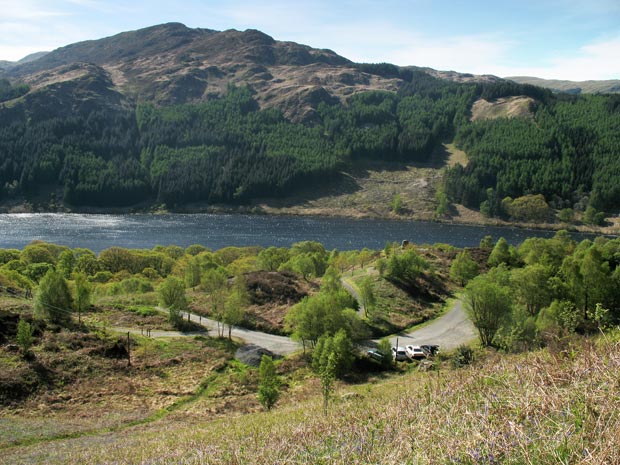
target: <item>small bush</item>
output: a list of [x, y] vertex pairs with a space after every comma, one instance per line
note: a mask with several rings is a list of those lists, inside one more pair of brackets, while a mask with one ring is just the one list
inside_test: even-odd
[[28, 352], [33, 343], [33, 329], [31, 325], [26, 320], [20, 319], [18, 324], [17, 331], [17, 335], [16, 339], [18, 344], [24, 353]]
[[462, 345], [457, 348], [453, 359], [452, 360], [453, 366], [459, 368], [468, 365], [473, 361], [474, 357], [474, 352], [472, 348], [466, 345]]
[[148, 267], [142, 270], [141, 274], [146, 278], [150, 280], [158, 279], [161, 278], [160, 274], [154, 268]]

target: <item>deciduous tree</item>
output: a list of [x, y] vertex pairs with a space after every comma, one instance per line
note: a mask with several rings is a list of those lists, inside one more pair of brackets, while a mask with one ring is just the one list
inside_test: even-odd
[[225, 308], [224, 306], [226, 298], [226, 294], [228, 289], [227, 281], [227, 277], [224, 271], [219, 268], [213, 268], [206, 271], [203, 276], [200, 284], [209, 295], [211, 307], [211, 314], [218, 322], [218, 336], [223, 337], [224, 326], [222, 322]]
[[245, 308], [247, 305], [249, 300], [247, 292], [246, 283], [242, 275], [236, 277], [233, 287], [226, 299], [224, 307], [223, 322], [224, 324], [228, 325], [228, 336], [231, 340], [231, 335], [232, 327], [241, 323], [245, 316]]
[[467, 251], [463, 250], [456, 256], [451, 265], [450, 270], [450, 276], [462, 286], [464, 286], [470, 280], [479, 274], [479, 265], [472, 259]]
[[161, 306], [169, 310], [169, 320], [173, 325], [178, 326], [182, 320], [182, 312], [188, 309], [188, 304], [185, 293], [185, 288], [182, 280], [176, 277], [170, 276], [159, 287], [158, 291]]
[[361, 304], [363, 305], [364, 309], [364, 316], [367, 318], [373, 311], [376, 305], [376, 298], [373, 287], [372, 279], [368, 275], [359, 282], [358, 287], [359, 287]]
[[74, 275], [75, 297], [74, 302], [75, 308], [78, 313], [78, 321], [81, 321], [81, 314], [90, 307], [91, 303], [92, 287], [84, 273], [77, 273]]
[[465, 287], [466, 299], [466, 308], [473, 323], [478, 331], [482, 345], [487, 346], [492, 345], [494, 337], [504, 321], [510, 315], [511, 307], [511, 297], [508, 288], [494, 282], [486, 274], [475, 278]]
[[510, 262], [510, 250], [509, 245], [505, 238], [500, 237], [493, 249], [489, 257], [488, 261], [489, 265], [493, 266], [497, 266], [503, 263], [508, 265]]

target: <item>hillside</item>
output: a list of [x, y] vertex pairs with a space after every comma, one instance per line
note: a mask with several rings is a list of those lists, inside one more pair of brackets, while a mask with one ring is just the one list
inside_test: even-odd
[[620, 80], [617, 79], [609, 80], [571, 81], [567, 80], [558, 80], [544, 79], [535, 77], [523, 76], [515, 76], [511, 77], [506, 77], [506, 79], [522, 84], [529, 84], [550, 89], [555, 92], [563, 92], [573, 94], [593, 94], [600, 93], [605, 94], [620, 93]]
[[[354, 63], [334, 52], [276, 40], [256, 30], [218, 32], [170, 23], [67, 46], [11, 66], [0, 80], [0, 202], [4, 212], [14, 209], [29, 211], [126, 208], [141, 210], [208, 208], [221, 204], [274, 211], [307, 212], [335, 209], [349, 215], [391, 215], [392, 201], [399, 196], [406, 202], [398, 217], [452, 218], [469, 208], [496, 219], [534, 223], [557, 223], [562, 210], [562, 222], [596, 224], [620, 206], [617, 127], [620, 107], [616, 97], [553, 95], [549, 90], [499, 79], [411, 66]], [[524, 217], [505, 207], [503, 199], [517, 200], [542, 194], [547, 214]], [[444, 147], [458, 149], [467, 162], [443, 171], [449, 156]]]
[[471, 119], [472, 121], [496, 119], [499, 118], [529, 118], [533, 117], [532, 109], [535, 104], [535, 100], [527, 97], [513, 97], [498, 99], [491, 102], [481, 99], [474, 102], [471, 112], [472, 114]]
[[371, 383], [360, 386], [340, 384], [328, 414], [323, 414], [318, 382], [307, 379], [303, 385], [298, 381], [277, 409], [270, 412], [251, 413], [218, 420], [218, 413], [204, 412], [205, 403], [188, 404], [162, 421], [121, 430], [14, 447], [3, 451], [4, 463], [20, 464], [41, 461], [52, 464], [104, 463], [155, 463], [160, 464], [241, 463], [256, 464], [286, 462], [305, 464], [328, 463], [528, 463], [546, 464], [567, 463], [615, 463], [619, 461], [618, 415], [619, 399], [613, 388], [617, 381], [610, 366], [618, 367], [616, 339], [598, 342], [575, 341], [568, 352], [547, 350], [516, 356], [487, 355], [470, 367], [455, 369], [446, 364], [435, 373], [414, 371], [386, 379], [372, 378]]

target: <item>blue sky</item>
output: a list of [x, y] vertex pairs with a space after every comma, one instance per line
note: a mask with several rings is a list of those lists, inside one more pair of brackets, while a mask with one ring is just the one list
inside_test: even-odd
[[361, 62], [388, 62], [400, 65], [428, 66], [437, 69], [503, 76], [528, 75], [549, 78], [578, 80], [597, 79], [620, 79], [620, 0], [453, 0], [314, 1], [306, 0], [184, 0], [180, 1], [142, 0], [0, 0], [0, 59], [15, 60], [35, 51], [49, 50], [78, 41], [98, 38], [165, 22], [182, 22], [188, 26], [219, 30], [252, 28], [261, 30], [279, 40], [289, 40], [320, 48], [329, 48], [350, 59]]

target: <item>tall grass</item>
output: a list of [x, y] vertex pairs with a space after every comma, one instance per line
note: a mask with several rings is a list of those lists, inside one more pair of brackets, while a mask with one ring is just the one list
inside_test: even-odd
[[319, 393], [302, 401], [291, 388], [289, 401], [270, 411], [210, 422], [208, 416], [192, 422], [167, 420], [118, 433], [80, 438], [0, 451], [1, 463], [228, 464], [575, 464], [620, 464], [620, 345], [615, 339], [583, 340], [569, 343], [560, 348], [519, 355], [489, 354], [480, 362], [462, 369], [443, 369], [433, 372], [413, 372], [369, 385], [340, 387], [340, 394], [327, 415], [323, 415]]

